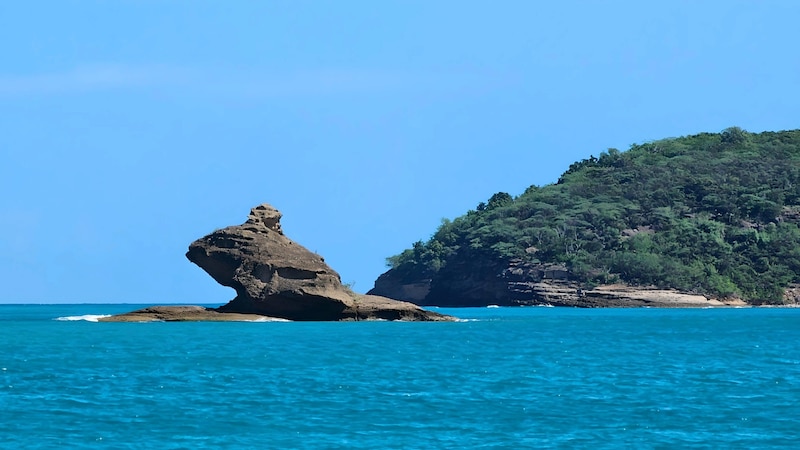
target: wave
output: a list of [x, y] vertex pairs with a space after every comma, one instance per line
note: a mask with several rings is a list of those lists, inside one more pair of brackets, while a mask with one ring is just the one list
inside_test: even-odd
[[265, 317], [261, 317], [261, 318], [250, 320], [244, 320], [242, 321], [249, 322], [291, 322], [291, 320], [281, 318]]
[[94, 315], [86, 314], [88, 315], [58, 317], [53, 320], [60, 321], [81, 321], [98, 322], [98, 319], [108, 317], [111, 315]]

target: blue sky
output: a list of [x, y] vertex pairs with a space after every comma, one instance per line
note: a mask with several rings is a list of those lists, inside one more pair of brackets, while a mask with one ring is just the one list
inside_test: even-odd
[[551, 184], [573, 162], [612, 147], [624, 150], [632, 143], [740, 126], [752, 132], [800, 128], [799, 2], [789, 1], [491, 1], [187, 1], [149, 0], [80, 1], [54, 0], [0, 3], [0, 303], [222, 303], [234, 296], [183, 257], [189, 243], [214, 229], [243, 222], [251, 207], [267, 201], [283, 212], [285, 234], [321, 255], [358, 291], [366, 291], [385, 268], [383, 259], [429, 237], [443, 218], [457, 217], [500, 190], [519, 195], [531, 184]]

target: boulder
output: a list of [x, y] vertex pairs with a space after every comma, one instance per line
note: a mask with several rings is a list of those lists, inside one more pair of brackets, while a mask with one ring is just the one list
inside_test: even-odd
[[360, 320], [376, 319], [395, 320], [454, 320], [450, 317], [422, 309], [415, 305], [376, 296], [360, 296], [342, 285], [339, 274], [326, 264], [321, 256], [308, 250], [285, 236], [280, 225], [281, 213], [267, 203], [252, 209], [245, 224], [220, 229], [192, 243], [186, 257], [205, 271], [220, 284], [233, 288], [237, 295], [233, 300], [218, 309], [218, 312], [252, 314], [302, 321]]

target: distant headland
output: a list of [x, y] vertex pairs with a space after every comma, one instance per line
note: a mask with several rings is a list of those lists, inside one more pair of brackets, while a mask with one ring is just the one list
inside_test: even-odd
[[556, 183], [544, 186], [531, 186], [517, 198], [500, 191], [453, 221], [445, 219], [431, 237], [386, 260], [391, 269], [379, 277], [370, 293], [426, 305], [446, 306], [531, 305], [579, 306], [585, 307], [797, 305], [800, 301], [800, 130], [752, 133], [733, 126], [720, 132], [666, 139], [635, 145], [623, 152], [613, 148], [572, 164]]

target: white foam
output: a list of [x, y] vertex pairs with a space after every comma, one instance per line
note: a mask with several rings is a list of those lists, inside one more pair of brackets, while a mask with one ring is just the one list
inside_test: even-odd
[[498, 308], [501, 306], [497, 305], [488, 305], [487, 308]]
[[82, 315], [80, 316], [67, 316], [55, 318], [54, 320], [61, 321], [81, 321], [98, 322], [98, 319], [108, 317], [111, 315]]
[[257, 319], [251, 320], [245, 320], [243, 321], [252, 322], [291, 322], [291, 320], [280, 318], [266, 317], [262, 317]]

